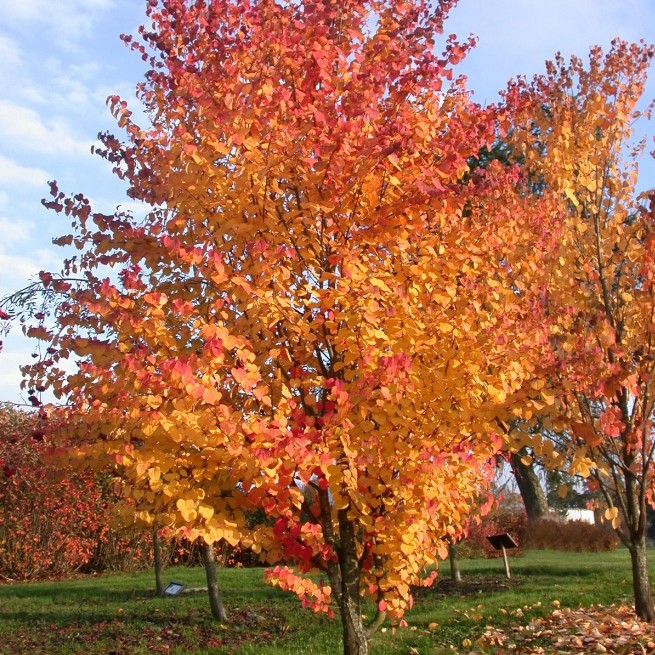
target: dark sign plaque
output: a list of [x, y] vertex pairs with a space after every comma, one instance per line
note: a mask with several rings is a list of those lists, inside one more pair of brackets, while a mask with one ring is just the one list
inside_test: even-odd
[[487, 537], [488, 540], [494, 548], [494, 549], [502, 551], [504, 561], [506, 576], [509, 580], [511, 577], [506, 549], [511, 548], [516, 548], [518, 545], [517, 541], [508, 533], [502, 533], [493, 535]]
[[512, 536], [508, 533], [502, 533], [493, 535], [486, 537], [491, 544], [496, 550], [502, 550], [502, 547], [507, 548], [515, 548], [519, 545]]

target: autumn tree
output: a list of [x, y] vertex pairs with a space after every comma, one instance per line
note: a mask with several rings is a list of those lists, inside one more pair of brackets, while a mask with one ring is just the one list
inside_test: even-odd
[[543, 277], [534, 276], [532, 289], [541, 300], [537, 314], [544, 327], [544, 347], [540, 363], [548, 387], [557, 394], [555, 426], [565, 437], [560, 453], [570, 472], [590, 476], [608, 504], [606, 515], [631, 554], [636, 614], [643, 620], [654, 621], [655, 615], [646, 559], [646, 506], [653, 501], [653, 459], [655, 451], [653, 375], [655, 362], [654, 212], [636, 191], [638, 155], [644, 144], [633, 145], [633, 128], [654, 49], [643, 44], [632, 45], [616, 40], [606, 55], [598, 48], [592, 49], [588, 66], [576, 57], [567, 63], [560, 55], [548, 65], [546, 74], [529, 82], [521, 81], [510, 87], [507, 98], [515, 106], [514, 148], [524, 159], [534, 203], [549, 215], [553, 240], [540, 256]]
[[[496, 421], [533, 373], [515, 337], [526, 309], [519, 301], [507, 263], [520, 226], [514, 207], [498, 205], [504, 189], [514, 189], [518, 174], [515, 166], [471, 166], [483, 146], [491, 147], [507, 118], [495, 108], [474, 105], [452, 70], [471, 44], [439, 36], [454, 1], [391, 0], [215, 1], [151, 0], [147, 9], [150, 25], [126, 40], [151, 66], [139, 93], [151, 124], [137, 126], [124, 100], [109, 98], [125, 141], [106, 133], [99, 153], [128, 184], [130, 196], [147, 204], [146, 217], [94, 212], [84, 195], [65, 196], [54, 182], [47, 206], [72, 218], [73, 232], [57, 240], [81, 250], [58, 274], [41, 273], [41, 283], [57, 298], [52, 315], [39, 317], [28, 333], [42, 340], [47, 357], [26, 368], [34, 388], [50, 388], [76, 420], [80, 453], [122, 467], [123, 493], [140, 519], [210, 543], [223, 539], [251, 548], [270, 563], [293, 562], [268, 572], [272, 583], [296, 592], [307, 606], [341, 615], [345, 654], [368, 653], [360, 600], [366, 594], [396, 622], [411, 603], [410, 588], [461, 531], [492, 470], [493, 457], [502, 444]], [[262, 507], [268, 520], [249, 530], [243, 512]], [[325, 571], [327, 586], [306, 574]], [[73, 373], [61, 365], [76, 355]]]

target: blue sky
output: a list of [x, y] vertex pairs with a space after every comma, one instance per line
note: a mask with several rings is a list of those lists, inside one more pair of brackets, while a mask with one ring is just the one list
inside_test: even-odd
[[[115, 93], [134, 104], [134, 88], [144, 73], [143, 63], [120, 42], [119, 33], [135, 33], [145, 14], [145, 0], [1, 0], [0, 5], [0, 297], [23, 286], [41, 269], [58, 270], [62, 252], [49, 243], [52, 237], [67, 230], [66, 220], [47, 213], [39, 202], [48, 193], [47, 180], [57, 179], [62, 190], [87, 194], [96, 209], [108, 212], [118, 204], [130, 206], [122, 185], [114, 179], [107, 164], [89, 153], [99, 131], [115, 129], [104, 100]], [[655, 0], [460, 0], [445, 29], [462, 37], [472, 33], [479, 37], [478, 45], [459, 70], [466, 73], [478, 102], [493, 101], [510, 77], [520, 74], [529, 75], [542, 71], [544, 62], [556, 53], [586, 55], [592, 44], [607, 46], [614, 37], [655, 42]], [[33, 346], [17, 330], [7, 338], [0, 359], [0, 400], [21, 401], [19, 365], [29, 360]], [[655, 186], [655, 166], [644, 165], [640, 181], [642, 187]], [[655, 98], [655, 69], [645, 96]], [[652, 136], [654, 125], [644, 126]]]

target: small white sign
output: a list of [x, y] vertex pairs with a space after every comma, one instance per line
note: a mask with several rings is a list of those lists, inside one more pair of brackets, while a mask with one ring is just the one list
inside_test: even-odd
[[181, 593], [181, 591], [187, 586], [183, 583], [174, 582], [170, 582], [164, 590], [164, 594], [168, 596], [175, 596]]

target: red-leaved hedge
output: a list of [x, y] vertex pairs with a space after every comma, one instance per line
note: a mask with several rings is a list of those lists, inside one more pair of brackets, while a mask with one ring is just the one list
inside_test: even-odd
[[110, 507], [113, 501], [113, 490], [106, 477], [86, 471], [81, 472], [52, 460], [52, 449], [44, 439], [47, 425], [38, 414], [21, 411], [5, 405], [0, 407], [0, 580], [27, 580], [67, 576], [77, 571], [134, 568], [149, 564], [151, 556], [150, 534], [144, 533], [123, 534], [110, 529]]

